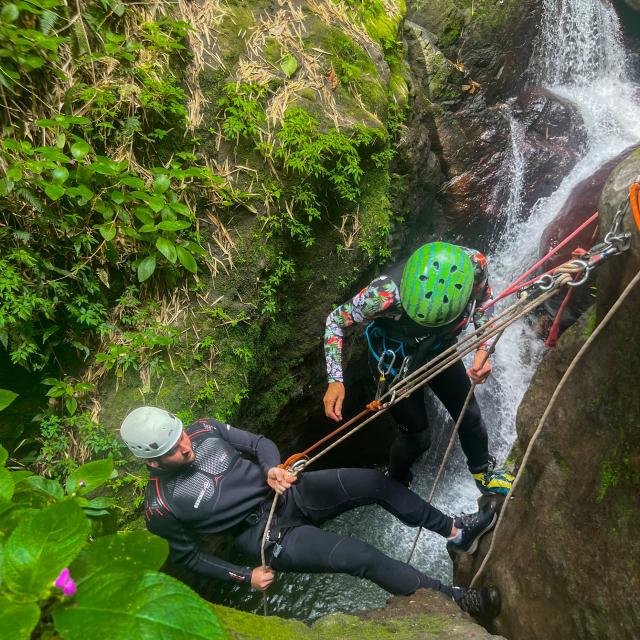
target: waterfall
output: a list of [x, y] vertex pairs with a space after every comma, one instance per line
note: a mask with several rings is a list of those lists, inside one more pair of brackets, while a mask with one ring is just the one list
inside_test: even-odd
[[[536, 261], [541, 236], [545, 228], [555, 217], [575, 186], [594, 172], [603, 164], [640, 140], [640, 112], [638, 88], [629, 78], [627, 57], [623, 44], [619, 20], [612, 6], [605, 0], [544, 0], [541, 26], [530, 65], [530, 82], [571, 103], [582, 118], [586, 143], [583, 156], [553, 194], [538, 201], [527, 219], [508, 225], [490, 254], [490, 263], [495, 274], [494, 288], [500, 290]], [[495, 376], [491, 384], [480, 390], [479, 396], [483, 407], [489, 405], [497, 421], [491, 425], [499, 441], [511, 443], [515, 436], [515, 413], [542, 351], [539, 339], [533, 337], [525, 322], [510, 328], [502, 339], [495, 357]], [[513, 179], [508, 201], [518, 197], [522, 187]], [[515, 139], [512, 126], [512, 144]]]

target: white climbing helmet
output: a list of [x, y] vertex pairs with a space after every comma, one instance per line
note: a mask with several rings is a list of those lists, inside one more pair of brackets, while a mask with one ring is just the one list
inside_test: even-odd
[[163, 455], [171, 449], [178, 441], [182, 434], [182, 421], [174, 415], [162, 409], [150, 406], [144, 406], [133, 410], [126, 416], [120, 428], [121, 437], [134, 455], [141, 458], [155, 458]]

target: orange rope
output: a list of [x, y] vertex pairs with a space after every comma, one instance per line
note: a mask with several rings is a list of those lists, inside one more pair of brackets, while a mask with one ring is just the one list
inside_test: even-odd
[[358, 421], [370, 414], [378, 411], [384, 406], [379, 400], [375, 400], [367, 404], [364, 410], [324, 437], [312, 445], [302, 452], [291, 455], [285, 462], [278, 466], [287, 470], [294, 464], [300, 460], [306, 458], [309, 454], [320, 446]]
[[629, 195], [630, 199], [630, 203], [631, 209], [636, 226], [639, 231], [640, 229], [640, 186], [637, 182], [631, 185]]

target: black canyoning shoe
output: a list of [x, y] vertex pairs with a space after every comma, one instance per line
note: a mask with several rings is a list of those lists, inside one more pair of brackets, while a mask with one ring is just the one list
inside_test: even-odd
[[455, 603], [464, 611], [475, 617], [488, 620], [496, 617], [500, 612], [501, 603], [500, 594], [497, 588], [493, 586], [478, 589], [472, 588], [456, 587], [452, 587], [452, 597]]
[[447, 543], [447, 548], [459, 553], [468, 554], [474, 554], [478, 546], [479, 539], [495, 525], [498, 516], [493, 505], [489, 505], [483, 510], [470, 514], [463, 514], [455, 517], [454, 524], [461, 532], [459, 539], [451, 540]]

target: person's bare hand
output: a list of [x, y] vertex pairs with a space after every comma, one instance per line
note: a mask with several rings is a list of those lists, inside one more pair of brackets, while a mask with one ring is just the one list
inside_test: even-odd
[[269, 470], [267, 476], [267, 484], [280, 495], [281, 495], [295, 483], [297, 479], [297, 476], [288, 471], [278, 467], [274, 467]]
[[476, 384], [483, 384], [491, 373], [492, 371], [492, 365], [487, 352], [483, 349], [479, 349], [475, 355], [473, 364], [471, 368], [467, 370], [467, 372], [471, 380]]
[[251, 587], [256, 590], [261, 591], [268, 589], [275, 579], [275, 573], [270, 567], [260, 567], [253, 568], [251, 578]]
[[345, 396], [345, 388], [343, 383], [337, 381], [329, 383], [323, 399], [323, 402], [326, 416], [336, 421], [342, 421], [342, 408]]

